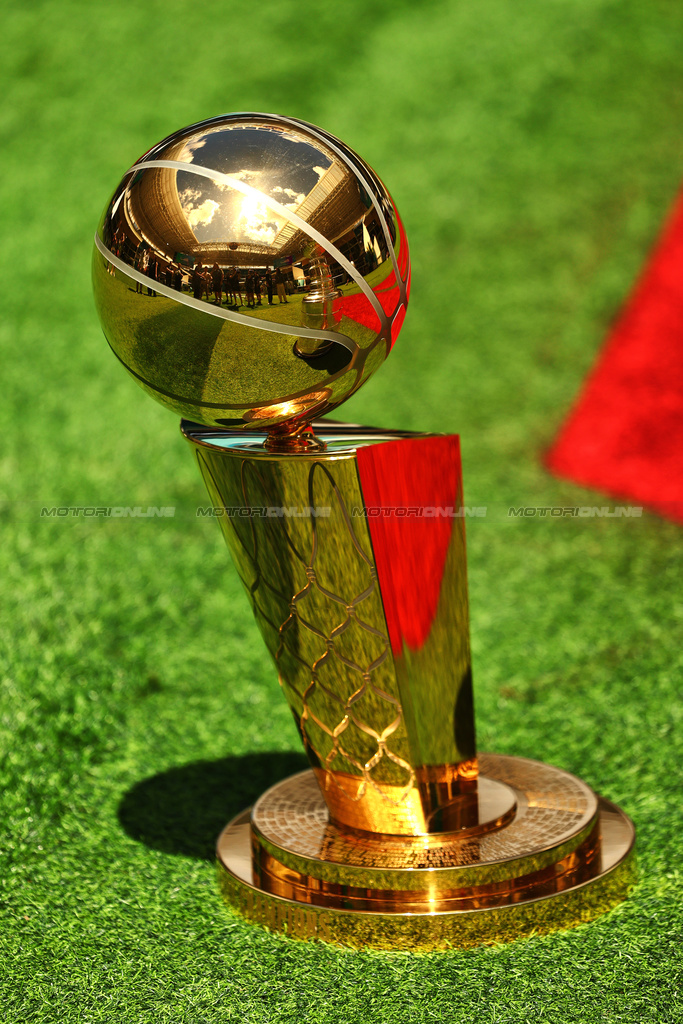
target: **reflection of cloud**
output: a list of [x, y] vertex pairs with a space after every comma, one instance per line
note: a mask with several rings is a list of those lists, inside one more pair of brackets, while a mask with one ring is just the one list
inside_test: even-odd
[[319, 166], [315, 166], [311, 168], [318, 176], [319, 180], [325, 174], [327, 169]]
[[247, 181], [252, 178], [256, 178], [260, 176], [262, 172], [243, 169], [235, 172], [228, 172], [228, 176], [241, 181]]
[[305, 193], [298, 193], [294, 190], [289, 188], [283, 188], [280, 186], [274, 186], [271, 191], [274, 193], [280, 193], [289, 197], [294, 201], [294, 202], [282, 204], [290, 209], [294, 209], [304, 201], [305, 197]]
[[200, 138], [202, 139], [191, 140], [186, 143], [177, 158], [179, 161], [193, 163], [193, 156], [196, 151], [206, 145], [206, 138]]
[[251, 241], [266, 245], [270, 245], [280, 229], [281, 224], [274, 220], [267, 206], [255, 197], [245, 196], [242, 204], [238, 223], [242, 235]]
[[[246, 169], [242, 169], [235, 171], [231, 171], [225, 172], [227, 176], [237, 181], [241, 181], [254, 187], [258, 187], [258, 183], [257, 179], [262, 175], [262, 171], [254, 171]], [[233, 186], [221, 181], [217, 180], [214, 183], [216, 188], [223, 192], [229, 192], [234, 191]]]
[[196, 207], [192, 205], [183, 208], [188, 220], [189, 225], [193, 229], [200, 225], [207, 226], [211, 223], [216, 212], [219, 208], [220, 204], [210, 199], [208, 199]]
[[213, 199], [206, 199], [200, 203], [196, 203], [202, 196], [202, 190], [188, 187], [178, 194], [181, 206], [189, 225], [193, 229], [199, 226], [208, 226], [213, 219], [216, 212], [221, 205]]

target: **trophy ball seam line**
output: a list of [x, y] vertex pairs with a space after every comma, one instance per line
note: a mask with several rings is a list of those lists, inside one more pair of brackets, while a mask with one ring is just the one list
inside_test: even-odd
[[[238, 411], [260, 407], [256, 405], [241, 405], [237, 406], [226, 402], [220, 403], [215, 403], [193, 399], [166, 390], [152, 383], [129, 366], [114, 348], [105, 333], [105, 338], [112, 352], [126, 370], [146, 387], [155, 392], [173, 400], [196, 408]], [[293, 398], [299, 397], [297, 393]]]
[[[383, 210], [376, 197], [374, 188], [356, 166], [349, 161], [344, 151], [335, 144], [332, 137], [311, 123], [292, 118], [282, 117], [281, 121], [293, 125], [302, 125], [316, 138], [331, 149], [345, 164], [357, 178], [361, 181], [373, 204], [382, 224], [385, 237], [391, 255], [392, 263], [401, 294], [402, 299], [405, 300], [406, 283], [399, 271], [394, 247]], [[271, 115], [255, 115], [259, 116], [273, 116]]]
[[[309, 122], [302, 121], [292, 118], [283, 117], [278, 120], [295, 126], [302, 125], [316, 138], [331, 149], [345, 164], [361, 182], [365, 188], [381, 221], [385, 237], [390, 253], [396, 279], [398, 283], [402, 302], [407, 303], [406, 282], [401, 275], [399, 270], [394, 246], [382, 208], [376, 197], [374, 188], [365, 177], [348, 159], [343, 151], [332, 141], [332, 137], [328, 135]], [[254, 115], [258, 116], [273, 116], [271, 115]]]
[[[319, 340], [328, 340], [341, 345], [354, 355], [360, 350], [357, 343], [341, 333], [311, 329], [301, 326], [288, 325], [269, 320], [267, 327], [263, 321], [258, 321], [251, 317], [228, 310], [221, 309], [187, 295], [150, 278], [127, 264], [109, 250], [96, 233], [95, 244], [102, 257], [128, 277], [181, 304], [185, 305], [212, 316], [271, 333], [288, 335], [298, 337], [304, 336]], [[222, 402], [214, 407], [221, 408], [225, 407]], [[346, 365], [344, 373], [350, 368]]]
[[188, 399], [188, 397], [168, 391], [152, 383], [136, 371], [130, 367], [114, 348], [105, 333], [105, 337], [110, 348], [114, 355], [125, 369], [129, 373], [152, 391], [163, 395], [171, 400], [191, 405], [198, 408], [212, 408], [221, 410], [232, 407], [223, 403], [212, 403]]
[[346, 271], [356, 282], [374, 309], [380, 320], [383, 329], [389, 326], [389, 320], [381, 304], [370, 287], [354, 266], [333, 243], [298, 215], [264, 193], [245, 183], [213, 169], [180, 161], [166, 160], [142, 161], [134, 166], [134, 170], [157, 168], [173, 169], [205, 177], [218, 183], [223, 183], [247, 196], [256, 198], [320, 244]]

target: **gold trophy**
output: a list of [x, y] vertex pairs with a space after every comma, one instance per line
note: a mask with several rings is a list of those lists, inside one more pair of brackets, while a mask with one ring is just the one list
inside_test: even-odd
[[458, 437], [379, 430], [320, 419], [357, 391], [389, 354], [403, 321], [409, 296], [410, 266], [406, 236], [391, 196], [372, 169], [340, 140], [301, 120], [264, 114], [232, 114], [187, 127], [154, 146], [127, 171], [105, 210], [95, 238], [93, 271], [95, 298], [105, 335], [116, 356], [148, 393], [180, 416], [214, 507], [301, 736], [312, 768], [277, 783], [225, 828], [217, 843], [222, 895], [246, 918], [291, 935], [375, 949], [439, 949], [506, 940], [588, 921], [624, 898], [634, 878], [634, 826], [621, 810], [564, 770], [523, 758], [477, 752], [474, 728], [460, 457]]

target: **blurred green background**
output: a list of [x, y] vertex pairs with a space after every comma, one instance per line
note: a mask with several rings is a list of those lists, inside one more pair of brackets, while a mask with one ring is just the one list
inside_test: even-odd
[[[5, 1019], [14, 1022], [359, 1022], [672, 1022], [681, 1020], [681, 638], [681, 528], [650, 515], [634, 520], [470, 520], [468, 542], [479, 747], [535, 757], [576, 772], [637, 821], [641, 880], [630, 900], [590, 926], [506, 946], [436, 955], [372, 954], [293, 942], [246, 925], [221, 906], [215, 884], [211, 845], [221, 825], [271, 782], [303, 765], [298, 738], [215, 523], [193, 517], [204, 488], [174, 419], [133, 384], [106, 348], [90, 297], [90, 254], [97, 218], [123, 172], [145, 149], [182, 125], [230, 110], [274, 110], [316, 122], [355, 147], [386, 181], [402, 213], [412, 248], [414, 289], [405, 328], [389, 362], [344, 409], [346, 418], [384, 426], [461, 432], [467, 505], [602, 504], [599, 496], [548, 476], [540, 463], [648, 253], [683, 177], [683, 8], [673, 0], [461, 0], [234, 3], [3, 1], [0, 49], [2, 156], [2, 316], [0, 639], [3, 859], [0, 988]], [[42, 505], [176, 506], [174, 519], [40, 519]]]

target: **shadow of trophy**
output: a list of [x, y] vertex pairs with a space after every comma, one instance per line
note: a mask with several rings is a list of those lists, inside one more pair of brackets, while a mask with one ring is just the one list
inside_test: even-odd
[[310, 766], [272, 786], [225, 827], [217, 842], [223, 898], [245, 918], [297, 937], [378, 949], [447, 949], [508, 940], [589, 920], [623, 900], [634, 878], [634, 828], [625, 814], [569, 772], [524, 758], [477, 752], [473, 707], [460, 450], [458, 437], [382, 430], [321, 419], [358, 390], [389, 354], [402, 325], [409, 297], [410, 265], [406, 236], [392, 198], [373, 170], [347, 146], [324, 131], [294, 118], [234, 113], [190, 126], [161, 141], [128, 170], [105, 210], [95, 238], [93, 281], [97, 307], [108, 342], [123, 365], [150, 395], [182, 417], [181, 430], [190, 444], [303, 742]]

